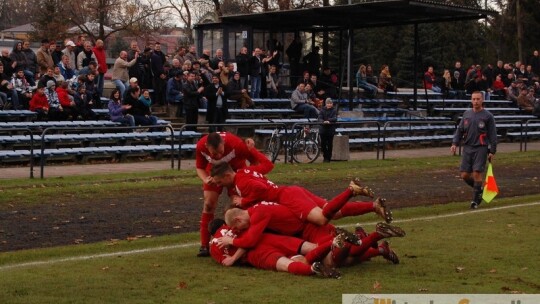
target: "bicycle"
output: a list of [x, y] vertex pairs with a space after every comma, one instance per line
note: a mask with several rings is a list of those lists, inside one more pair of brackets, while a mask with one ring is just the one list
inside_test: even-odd
[[286, 159], [287, 161], [301, 163], [312, 163], [319, 157], [320, 153], [319, 145], [320, 141], [319, 130], [308, 126], [304, 126], [299, 128], [296, 132], [288, 133], [286, 131], [283, 127], [278, 127], [273, 131], [266, 147], [265, 152], [273, 163], [277, 160], [280, 151], [283, 147]]

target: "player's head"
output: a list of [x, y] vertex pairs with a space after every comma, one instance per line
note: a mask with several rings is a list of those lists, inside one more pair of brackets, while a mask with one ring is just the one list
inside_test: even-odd
[[212, 177], [214, 182], [219, 186], [225, 187], [229, 187], [233, 185], [234, 181], [235, 173], [231, 166], [225, 161], [220, 161], [212, 166], [210, 173]]
[[232, 208], [228, 210], [227, 210], [225, 214], [225, 221], [227, 225], [236, 230], [242, 231], [248, 229], [250, 225], [250, 218], [249, 213], [245, 210], [238, 208]]
[[213, 219], [208, 225], [208, 229], [211, 235], [214, 235], [220, 227], [221, 227], [226, 224], [224, 220], [222, 219]]
[[207, 141], [206, 146], [211, 155], [215, 157], [222, 156], [224, 152], [224, 142], [220, 134], [221, 133], [214, 132], [210, 133], [207, 137]]

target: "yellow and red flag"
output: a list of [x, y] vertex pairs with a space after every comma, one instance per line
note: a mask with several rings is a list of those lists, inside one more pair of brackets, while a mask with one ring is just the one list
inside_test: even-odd
[[487, 170], [486, 177], [483, 190], [482, 199], [487, 203], [491, 202], [497, 195], [499, 192], [498, 186], [497, 186], [495, 178], [493, 174], [492, 165], [489, 161]]

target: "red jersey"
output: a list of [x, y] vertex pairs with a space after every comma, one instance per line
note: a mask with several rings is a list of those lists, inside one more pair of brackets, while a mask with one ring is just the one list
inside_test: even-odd
[[260, 201], [267, 201], [278, 202], [280, 194], [282, 188], [279, 187], [260, 173], [247, 168], [245, 169], [237, 170], [234, 181], [236, 194], [242, 198], [241, 205], [242, 208], [247, 208]]
[[279, 234], [292, 236], [300, 233], [304, 227], [304, 223], [286, 207], [272, 202], [262, 202], [246, 210], [250, 216], [250, 226], [240, 237], [233, 239], [233, 246], [243, 248], [247, 248], [254, 247], [260, 239], [264, 231], [267, 230]]
[[237, 247], [229, 246], [225, 246], [222, 248], [218, 247], [217, 243], [217, 239], [221, 237], [226, 236], [233, 238], [236, 238], [237, 236], [230, 227], [226, 225], [222, 225], [215, 233], [212, 238], [210, 242], [210, 254], [212, 258], [220, 264], [225, 259], [225, 255], [233, 256], [237, 250]]
[[32, 98], [29, 102], [29, 110], [32, 111], [41, 110], [44, 108], [49, 109], [49, 104], [47, 98], [44, 94], [41, 95], [37, 93], [35, 93], [32, 97]]
[[228, 132], [219, 132], [224, 142], [224, 154], [219, 158], [215, 158], [211, 155], [206, 146], [207, 140], [207, 136], [202, 137], [198, 142], [196, 148], [196, 169], [203, 169], [209, 172], [212, 165], [219, 161], [227, 161], [235, 171], [246, 167], [246, 160], [250, 162], [250, 167], [264, 174], [270, 172], [273, 168], [273, 163], [265, 157], [262, 153], [255, 149], [249, 149], [242, 139]]

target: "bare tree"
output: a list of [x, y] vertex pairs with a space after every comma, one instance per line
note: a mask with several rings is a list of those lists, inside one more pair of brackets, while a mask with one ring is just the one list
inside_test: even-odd
[[104, 40], [113, 34], [120, 31], [126, 31], [139, 34], [143, 31], [149, 32], [153, 31], [157, 28], [163, 27], [163, 24], [156, 24], [156, 23], [168, 21], [161, 14], [171, 7], [164, 6], [158, 1], [126, 0], [89, 0], [85, 1], [75, 0], [65, 0], [65, 4], [72, 13], [69, 19], [71, 23], [78, 27], [81, 32], [93, 39], [100, 39]]

